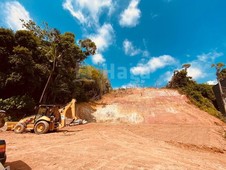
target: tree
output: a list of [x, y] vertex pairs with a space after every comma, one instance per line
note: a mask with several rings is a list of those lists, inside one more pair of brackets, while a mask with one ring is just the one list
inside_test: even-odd
[[187, 69], [192, 65], [188, 64], [186, 64], [182, 65], [182, 67], [184, 69], [180, 70], [175, 70], [171, 80], [168, 84], [167, 87], [172, 88], [180, 88], [188, 85], [194, 82], [191, 77], [187, 76]]
[[0, 28], [0, 94], [4, 96], [4, 92], [5, 93], [3, 89], [5, 86], [5, 81], [7, 77], [7, 74], [10, 73], [10, 67], [9, 60], [9, 56], [12, 55], [13, 51], [13, 47], [15, 43], [14, 35], [13, 31], [8, 29]]
[[[70, 94], [70, 89], [72, 85], [71, 83], [76, 76], [77, 72], [82, 61], [90, 55], [95, 54], [96, 48], [96, 44], [89, 39], [79, 40], [80, 46], [75, 43], [75, 37], [73, 33], [68, 32], [61, 34], [58, 30], [49, 28], [48, 24], [45, 23], [43, 29], [37, 25], [32, 21], [27, 22], [23, 21], [23, 26], [39, 38], [41, 43], [41, 47], [48, 55], [49, 60], [52, 64], [52, 68], [49, 76], [46, 82], [44, 89], [40, 98], [39, 102], [41, 102], [44, 97], [44, 101], [46, 101], [48, 96], [49, 100], [55, 101], [56, 95], [60, 95], [65, 96]], [[65, 85], [65, 80], [61, 81], [66, 78], [67, 81]], [[49, 89], [47, 93], [48, 86]], [[60, 90], [62, 92], [59, 94]]]
[[184, 64], [183, 63], [182, 68], [184, 68], [187, 73], [187, 69], [192, 65], [190, 64]]
[[84, 40], [80, 40], [79, 42], [82, 49], [85, 49], [84, 52], [87, 56], [92, 54], [93, 55], [94, 55], [96, 50], [96, 46], [94, 42], [93, 43], [90, 39], [86, 39]]
[[220, 71], [219, 75], [219, 79], [222, 80], [226, 78], [226, 68], [224, 68]]
[[86, 98], [85, 100], [90, 99], [100, 99], [102, 95], [109, 92], [111, 88], [109, 80], [106, 74], [101, 70], [99, 70], [91, 66], [84, 66], [79, 69], [78, 80], [80, 81], [77, 81], [81, 88], [84, 89], [85, 93], [82, 93], [86, 95], [85, 99]]
[[219, 82], [221, 79], [220, 74], [223, 69], [223, 68], [225, 65], [226, 64], [219, 62], [221, 63], [213, 64], [210, 66], [213, 67], [216, 69], [216, 73], [217, 79]]
[[[9, 113], [24, 113], [32, 112], [35, 105], [43, 99], [44, 103], [60, 103], [64, 104], [71, 100], [71, 98], [75, 98], [79, 101], [86, 101], [90, 99], [99, 98], [104, 93], [110, 89], [110, 83], [106, 75], [101, 71], [94, 68], [82, 66], [83, 61], [90, 55], [95, 54], [96, 46], [90, 39], [80, 40], [78, 44], [73, 33], [68, 32], [62, 33], [56, 29], [52, 29], [45, 23], [43, 28], [37, 25], [32, 21], [24, 22], [25, 30], [21, 30], [14, 32], [8, 29], [0, 28], [0, 95], [0, 109], [5, 109]], [[82, 76], [80, 67], [87, 69]], [[42, 96], [40, 101], [40, 95]]]

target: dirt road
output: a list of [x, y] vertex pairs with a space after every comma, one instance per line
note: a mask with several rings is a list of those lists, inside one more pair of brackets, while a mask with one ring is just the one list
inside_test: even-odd
[[226, 170], [226, 125], [218, 119], [199, 109], [190, 103], [186, 96], [179, 94], [176, 90], [156, 89], [128, 89], [116, 91], [104, 96], [102, 100], [94, 103], [86, 103], [77, 106], [77, 112], [86, 119], [90, 121], [95, 119], [97, 123], [89, 123], [89, 124], [65, 128], [61, 131], [54, 133], [50, 133], [43, 135], [36, 135], [32, 133], [18, 134], [17, 135], [12, 132], [4, 132], [0, 133], [0, 138], [6, 140], [7, 144], [7, 164], [14, 170], [30, 170], [28, 169], [40, 170], [91, 169], [95, 170], [108, 169], [137, 169], [142, 170], [146, 169], [163, 170], [205, 170]]

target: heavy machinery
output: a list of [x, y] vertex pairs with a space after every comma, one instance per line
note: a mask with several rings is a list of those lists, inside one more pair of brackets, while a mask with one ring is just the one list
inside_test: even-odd
[[[6, 158], [6, 144], [5, 140], [0, 139], [0, 169], [5, 169], [3, 165], [5, 164]], [[4, 118], [5, 116], [5, 112], [4, 110], [0, 110], [0, 128], [2, 128], [4, 126], [5, 122]]]
[[[73, 100], [64, 107], [59, 106], [61, 105], [39, 105], [39, 106], [35, 108], [35, 115], [30, 116], [22, 119], [18, 122], [6, 122], [5, 125], [7, 128], [7, 130], [14, 130], [15, 133], [22, 133], [26, 131], [27, 130], [33, 131], [37, 134], [42, 134], [53, 131], [57, 130], [57, 129], [65, 127], [67, 125], [73, 124], [75, 121], [79, 119], [76, 114], [76, 110], [75, 106], [76, 100], [72, 99]], [[87, 123], [84, 121], [78, 121], [81, 123]]]
[[5, 140], [0, 140], [0, 164], [3, 164], [3, 166], [6, 160], [6, 152], [5, 154], [6, 148], [6, 144]]

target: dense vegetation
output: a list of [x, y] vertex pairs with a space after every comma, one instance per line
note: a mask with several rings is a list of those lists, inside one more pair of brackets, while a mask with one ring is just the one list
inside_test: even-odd
[[40, 102], [43, 103], [55, 103], [64, 104], [75, 98], [79, 101], [83, 101], [100, 98], [102, 94], [110, 90], [110, 84], [106, 75], [101, 71], [89, 66], [82, 66], [83, 61], [90, 55], [95, 54], [96, 46], [90, 39], [80, 40], [78, 45], [76, 42], [74, 33], [67, 32], [62, 34], [58, 30], [49, 28], [46, 23], [43, 28], [37, 26], [34, 22], [30, 21], [27, 23], [23, 22], [24, 26], [27, 30], [19, 30], [15, 32], [9, 29], [0, 28], [0, 108], [8, 111], [15, 110], [30, 110]]
[[[176, 70], [170, 82], [168, 83], [167, 87], [169, 88], [173, 88], [177, 89], [182, 93], [187, 95], [190, 99], [192, 103], [193, 103], [201, 109], [219, 118], [223, 119], [222, 115], [217, 109], [216, 99], [214, 94], [213, 92], [212, 85], [204, 84], [198, 84], [196, 81], [192, 80], [192, 77], [187, 76], [187, 69], [191, 66], [189, 65], [184, 65], [182, 70]], [[218, 75], [222, 78], [226, 78], [225, 72], [226, 70], [222, 69], [217, 75]]]

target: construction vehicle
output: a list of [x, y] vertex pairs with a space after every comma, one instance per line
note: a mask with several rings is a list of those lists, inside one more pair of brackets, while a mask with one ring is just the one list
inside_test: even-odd
[[[6, 144], [5, 140], [0, 139], [0, 169], [5, 169], [3, 165], [5, 164], [6, 158]], [[4, 126], [5, 122], [4, 118], [5, 116], [5, 112], [4, 110], [0, 110], [0, 128], [2, 128]]]
[[6, 160], [6, 152], [5, 154], [6, 148], [6, 144], [5, 140], [0, 140], [0, 164], [4, 165], [4, 164]]
[[[76, 100], [72, 99], [73, 100], [64, 107], [59, 106], [61, 105], [40, 105], [36, 108], [35, 109], [36, 114], [22, 119], [18, 122], [6, 122], [5, 125], [7, 130], [14, 130], [15, 133], [22, 133], [28, 130], [33, 131], [37, 134], [42, 134], [53, 131], [56, 131], [57, 129], [65, 127], [66, 125], [75, 124], [75, 121], [79, 119], [76, 114], [76, 110], [75, 106]], [[81, 123], [86, 123], [86, 121], [82, 121]]]

